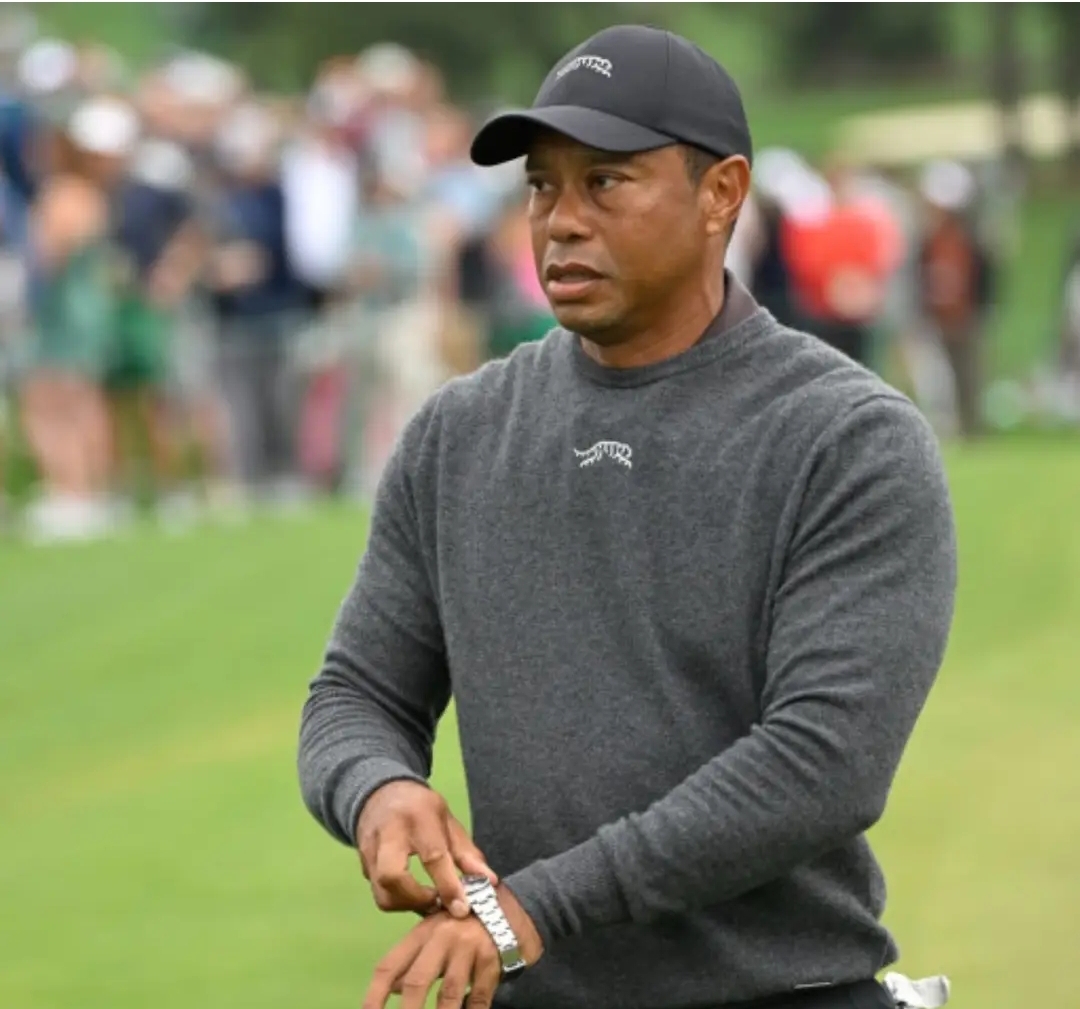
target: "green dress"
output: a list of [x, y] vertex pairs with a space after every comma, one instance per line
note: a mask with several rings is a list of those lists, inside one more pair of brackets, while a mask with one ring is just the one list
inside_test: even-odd
[[117, 302], [115, 338], [106, 380], [109, 386], [115, 389], [127, 389], [161, 385], [168, 379], [170, 341], [172, 318], [170, 313], [157, 309], [137, 290], [128, 290]]
[[33, 316], [32, 361], [37, 368], [78, 374], [96, 381], [105, 379], [113, 356], [116, 327], [116, 305], [111, 257], [106, 243], [93, 243], [73, 254], [58, 272], [43, 279], [38, 289]]

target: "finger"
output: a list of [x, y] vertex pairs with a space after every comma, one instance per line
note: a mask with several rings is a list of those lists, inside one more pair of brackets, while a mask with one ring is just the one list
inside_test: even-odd
[[416, 957], [402, 978], [400, 1009], [424, 1009], [429, 993], [443, 973], [448, 961], [450, 950], [446, 939], [441, 936], [439, 932], [435, 932]]
[[409, 859], [412, 853], [412, 847], [404, 837], [387, 837], [379, 847], [372, 870], [372, 890], [378, 907], [385, 911], [425, 911], [433, 905], [436, 892], [418, 882], [409, 871]]
[[473, 841], [464, 827], [457, 819], [451, 816], [449, 820], [450, 850], [456, 864], [463, 873], [485, 875], [494, 886], [498, 883], [498, 876], [488, 864], [483, 854]]
[[497, 987], [501, 979], [501, 964], [500, 959], [493, 945], [486, 945], [475, 958], [471, 988], [466, 1005], [466, 1009], [491, 1009]]
[[470, 912], [462, 882], [450, 850], [449, 825], [443, 820], [434, 821], [426, 820], [417, 832], [415, 839], [415, 851], [435, 886], [443, 906], [456, 918], [466, 918]]
[[444, 972], [437, 1000], [437, 1009], [461, 1009], [467, 994], [474, 965], [474, 959], [469, 950], [452, 951]]
[[429, 918], [445, 910], [440, 897], [437, 892], [432, 889], [431, 892], [432, 896], [431, 903], [425, 908], [416, 910], [416, 913], [423, 918]]
[[375, 905], [381, 910], [387, 912], [412, 912], [425, 919], [443, 910], [437, 893], [433, 888], [425, 887], [413, 880], [417, 892], [404, 892], [400, 889], [387, 890], [375, 883], [370, 884]]
[[398, 989], [401, 977], [408, 971], [429, 935], [419, 928], [412, 932], [377, 964], [362, 1004], [363, 1009], [384, 1009], [390, 994]]

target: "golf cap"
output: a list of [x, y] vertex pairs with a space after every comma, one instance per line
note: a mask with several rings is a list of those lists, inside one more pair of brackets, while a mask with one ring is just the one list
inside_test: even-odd
[[497, 165], [524, 156], [539, 129], [547, 128], [595, 149], [623, 153], [643, 152], [681, 143], [692, 145], [722, 158], [737, 155], [752, 159], [751, 136], [738, 86], [719, 63], [685, 38], [658, 28], [632, 25], [611, 27], [592, 36], [563, 57], [546, 77], [530, 109], [506, 111], [489, 120], [476, 135], [471, 148], [472, 161], [483, 166]]

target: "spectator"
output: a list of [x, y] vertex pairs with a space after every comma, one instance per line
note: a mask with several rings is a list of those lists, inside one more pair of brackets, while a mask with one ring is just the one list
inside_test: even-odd
[[112, 357], [117, 305], [114, 264], [110, 248], [110, 196], [134, 144], [138, 126], [133, 110], [123, 102], [105, 98], [86, 102], [75, 113], [60, 147], [65, 156], [58, 172], [41, 187], [31, 215], [33, 341], [30, 370], [21, 389], [22, 423], [45, 484], [45, 495], [29, 516], [32, 534], [45, 539], [90, 536], [106, 531], [112, 518], [107, 499], [112, 462], [111, 423], [102, 385]]
[[791, 257], [800, 248], [791, 237], [800, 235], [800, 229], [821, 221], [832, 202], [827, 186], [795, 152], [780, 148], [762, 150], [756, 160], [752, 195], [742, 211], [733, 236], [733, 244], [740, 251], [747, 284], [758, 301], [782, 324], [802, 328], [806, 325]]
[[728, 250], [726, 265], [755, 295], [759, 302], [769, 309], [778, 320], [791, 324], [787, 306], [790, 301], [790, 284], [780, 245], [781, 224], [785, 211], [783, 201], [785, 183], [790, 181], [794, 173], [808, 171], [800, 157], [790, 150], [779, 148], [767, 148], [757, 153], [752, 183], [754, 188], [740, 211]]
[[426, 155], [427, 175], [424, 196], [442, 214], [446, 215], [456, 232], [457, 245], [478, 237], [489, 231], [499, 208], [500, 194], [482, 170], [469, 160], [469, 146], [472, 132], [469, 120], [460, 110], [443, 104], [430, 112], [427, 119]]
[[921, 175], [920, 186], [928, 218], [919, 256], [919, 282], [920, 302], [927, 325], [944, 350], [952, 369], [958, 426], [961, 436], [969, 438], [982, 434], [982, 361], [986, 315], [993, 294], [990, 257], [974, 228], [970, 216], [976, 192], [974, 176], [959, 163], [942, 161], [928, 164]]
[[293, 415], [295, 403], [288, 358], [289, 345], [303, 301], [303, 291], [291, 267], [286, 244], [286, 210], [282, 189], [277, 177], [278, 128], [274, 119], [264, 107], [250, 102], [237, 108], [222, 124], [216, 149], [223, 173], [216, 214], [218, 226], [208, 272], [218, 324], [222, 387], [230, 410], [230, 427], [241, 476], [248, 488], [275, 493], [285, 487], [293, 470]]
[[0, 192], [2, 203], [4, 243], [22, 253], [26, 251], [30, 207], [37, 193], [39, 183], [46, 171], [52, 131], [68, 118], [72, 110], [77, 80], [78, 61], [76, 51], [64, 43], [53, 40], [43, 40], [28, 47], [16, 63], [14, 79], [6, 83], [0, 102]]
[[788, 252], [795, 274], [806, 328], [862, 365], [871, 366], [873, 349], [873, 329], [885, 307], [889, 281], [900, 262], [899, 231], [879, 202], [869, 202], [859, 190], [851, 167], [837, 164], [829, 167], [828, 197], [823, 213], [791, 230]]
[[394, 178], [399, 186], [410, 192], [423, 187], [427, 168], [425, 111], [441, 92], [441, 84], [437, 72], [426, 66], [406, 49], [396, 44], [386, 43], [373, 46], [361, 53], [356, 62], [356, 68], [364, 97], [365, 147], [381, 170]]
[[746, 237], [747, 248], [745, 258], [741, 264], [746, 276], [746, 284], [760, 304], [784, 325], [797, 325], [791, 279], [781, 240], [782, 235], [783, 211], [779, 203], [766, 192], [761, 191], [751, 195], [743, 209], [735, 233]]
[[306, 478], [325, 489], [338, 489], [346, 479], [357, 489], [363, 488], [367, 479], [364, 472], [368, 451], [364, 446], [372, 413], [378, 408], [379, 396], [411, 362], [401, 359], [414, 351], [412, 342], [401, 346], [394, 341], [395, 317], [411, 311], [423, 295], [430, 268], [424, 209], [414, 197], [397, 186], [392, 178], [374, 169], [363, 173], [364, 186], [352, 232], [352, 242], [341, 282], [345, 299], [305, 336], [322, 345], [322, 354], [307, 375], [300, 430], [301, 465]]
[[505, 356], [521, 344], [542, 338], [556, 324], [538, 278], [527, 214], [528, 193], [519, 193], [505, 203], [487, 245], [493, 280], [493, 288], [490, 294], [490, 326], [486, 356], [490, 358]]
[[118, 193], [117, 246], [125, 261], [126, 277], [118, 307], [115, 348], [106, 382], [122, 420], [121, 429], [130, 433], [133, 428], [145, 435], [149, 448], [157, 492], [173, 487], [181, 475], [175, 405], [170, 396], [173, 331], [179, 307], [187, 295], [199, 269], [200, 246], [190, 191], [194, 176], [191, 162], [181, 147], [171, 142], [153, 139], [140, 145], [131, 174]]
[[286, 249], [291, 270], [307, 289], [309, 305], [316, 312], [340, 294], [352, 237], [352, 227], [358, 211], [359, 165], [349, 125], [358, 86], [348, 71], [335, 66], [317, 83], [308, 100], [305, 120], [299, 136], [287, 147], [281, 166], [281, 185], [284, 196]]

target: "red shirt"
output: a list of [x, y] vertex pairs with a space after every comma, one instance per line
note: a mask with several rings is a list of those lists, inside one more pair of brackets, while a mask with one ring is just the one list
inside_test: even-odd
[[878, 315], [884, 296], [886, 281], [903, 256], [903, 240], [899, 229], [887, 212], [870, 202], [854, 202], [834, 206], [822, 216], [807, 220], [787, 219], [780, 240], [793, 277], [796, 293], [805, 311], [813, 317], [830, 321], [866, 322]]

